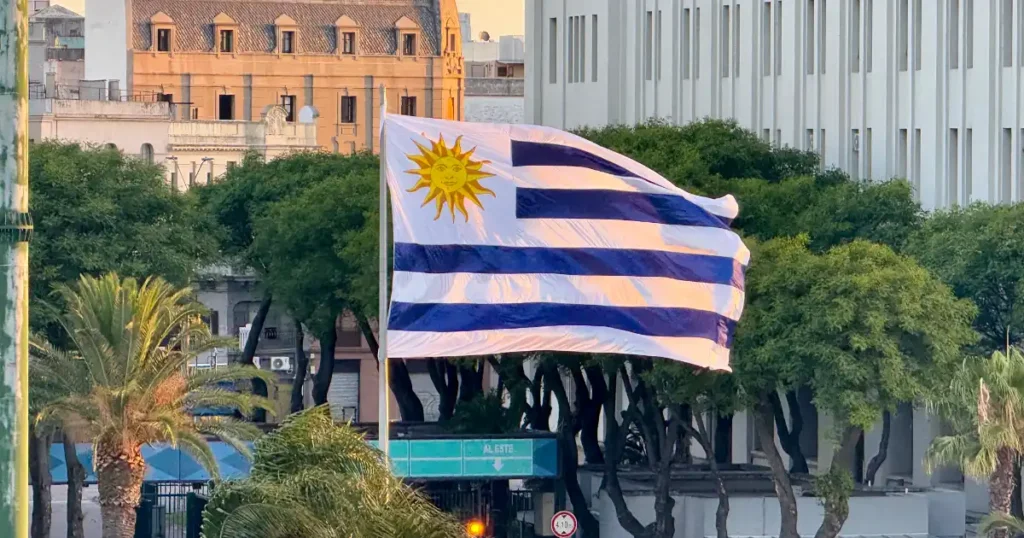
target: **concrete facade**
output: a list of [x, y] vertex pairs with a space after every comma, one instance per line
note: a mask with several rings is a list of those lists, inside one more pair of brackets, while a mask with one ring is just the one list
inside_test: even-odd
[[466, 121], [474, 122], [518, 124], [524, 122], [524, 79], [494, 78], [467, 78], [466, 83]]
[[41, 97], [46, 94], [57, 94], [68, 97], [77, 94], [80, 82], [84, 77], [84, 17], [61, 6], [47, 6], [29, 17], [29, 89], [31, 97]]
[[1024, 200], [1024, 118], [1024, 78], [1024, 24], [1018, 2], [987, 0], [849, 0], [763, 0], [732, 2], [713, 0], [527, 0], [527, 122], [567, 128], [637, 123], [656, 117], [681, 124], [705, 117], [732, 118], [774, 143], [820, 152], [826, 166], [837, 166], [860, 178], [907, 177], [912, 183], [923, 206], [927, 209], [972, 201], [1005, 202]]

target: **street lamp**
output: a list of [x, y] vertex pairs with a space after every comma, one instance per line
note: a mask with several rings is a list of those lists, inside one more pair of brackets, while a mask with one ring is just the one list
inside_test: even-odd
[[467, 534], [469, 537], [476, 538], [483, 537], [486, 530], [486, 526], [483, 521], [478, 519], [474, 519], [467, 522], [466, 527]]
[[174, 172], [172, 172], [172, 188], [176, 193], [177, 189], [177, 182], [180, 175], [180, 168], [178, 164], [178, 157], [171, 155], [165, 156], [165, 160], [173, 163], [174, 167]]
[[203, 165], [210, 161], [211, 164], [210, 166], [211, 170], [211, 181], [206, 183], [212, 183], [212, 174], [213, 166], [212, 164], [213, 158], [207, 157], [203, 157], [199, 166], [195, 173], [192, 182], [190, 182], [190, 187], [197, 180], [203, 167]]

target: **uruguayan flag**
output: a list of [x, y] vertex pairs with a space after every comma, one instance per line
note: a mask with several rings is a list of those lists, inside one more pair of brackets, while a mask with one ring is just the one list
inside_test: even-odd
[[707, 368], [727, 370], [731, 339], [744, 302], [744, 274], [750, 252], [729, 226], [739, 210], [733, 197], [709, 199], [687, 193], [640, 164], [570, 134], [546, 127], [461, 123], [388, 114], [385, 125], [386, 163], [394, 217], [394, 268], [387, 348], [391, 357], [465, 356], [541, 350], [667, 357]]

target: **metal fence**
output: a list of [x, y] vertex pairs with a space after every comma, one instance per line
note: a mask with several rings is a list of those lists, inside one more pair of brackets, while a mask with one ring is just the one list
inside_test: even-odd
[[[533, 493], [529, 491], [503, 490], [494, 487], [489, 483], [463, 484], [440, 490], [425, 489], [420, 492], [442, 510], [453, 515], [461, 521], [480, 520], [486, 524], [488, 538], [535, 538]], [[212, 483], [145, 482], [143, 488], [134, 538], [199, 538], [202, 522], [202, 512], [212, 491]]]
[[135, 538], [198, 538], [202, 515], [202, 508], [205, 504], [204, 499], [210, 495], [211, 483], [153, 482], [146, 482], [143, 486], [140, 504], [137, 510], [137, 520]]

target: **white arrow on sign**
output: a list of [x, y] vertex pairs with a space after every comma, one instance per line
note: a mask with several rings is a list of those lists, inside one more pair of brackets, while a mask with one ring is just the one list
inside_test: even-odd
[[504, 465], [501, 459], [502, 458], [496, 458], [494, 462], [493, 467], [495, 471], [500, 472]]

